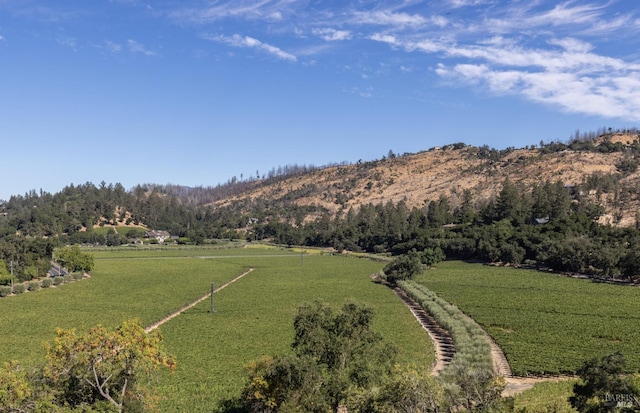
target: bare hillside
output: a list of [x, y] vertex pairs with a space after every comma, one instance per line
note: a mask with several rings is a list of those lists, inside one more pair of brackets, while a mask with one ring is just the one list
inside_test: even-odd
[[[250, 183], [242, 193], [216, 201], [215, 205], [227, 205], [239, 200], [255, 199], [284, 200], [300, 205], [318, 205], [335, 212], [368, 203], [380, 203], [405, 201], [409, 207], [419, 207], [444, 195], [451, 198], [453, 208], [464, 190], [470, 190], [477, 202], [485, 202], [497, 194], [506, 178], [527, 188], [537, 182], [561, 180], [568, 187], [580, 186], [589, 177], [597, 173], [604, 175], [616, 174], [618, 183], [614, 191], [594, 192], [590, 196], [597, 196], [608, 213], [606, 220], [621, 225], [633, 225], [638, 204], [636, 189], [640, 183], [640, 172], [632, 171], [623, 176], [618, 167], [624, 159], [635, 161], [630, 151], [624, 150], [607, 153], [595, 151], [565, 149], [548, 153], [537, 149], [494, 150], [455, 144], [415, 154], [394, 156], [379, 160], [347, 165], [329, 167], [271, 182], [257, 180]], [[606, 138], [608, 144], [617, 143], [626, 146], [639, 144], [637, 135], [614, 135]], [[594, 141], [596, 147], [605, 140]]]

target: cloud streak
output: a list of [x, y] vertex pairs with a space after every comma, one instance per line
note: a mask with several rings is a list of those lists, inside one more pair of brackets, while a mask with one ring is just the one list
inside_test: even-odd
[[330, 28], [324, 28], [322, 29], [313, 29], [312, 32], [315, 35], [320, 37], [326, 41], [339, 41], [348, 40], [352, 38], [352, 33], [347, 30], [338, 30]]
[[636, 121], [640, 120], [640, 63], [631, 63], [620, 59], [602, 56], [592, 52], [593, 46], [572, 38], [567, 38], [549, 42], [555, 49], [537, 49], [523, 47], [514, 43], [498, 41], [470, 46], [454, 46], [443, 53], [449, 57], [460, 57], [468, 62], [449, 65], [440, 62], [435, 72], [445, 80], [453, 84], [465, 84], [482, 85], [493, 93], [516, 95], [535, 102], [552, 105], [569, 112], [625, 119]]
[[178, 21], [202, 24], [214, 22], [229, 18], [254, 20], [279, 21], [283, 19], [283, 16], [288, 14], [296, 2], [292, 0], [229, 0], [225, 1], [217, 1], [209, 2], [207, 6], [203, 7], [189, 7], [183, 8], [169, 12], [169, 16]]
[[128, 49], [131, 53], [144, 55], [145, 56], [154, 56], [157, 54], [156, 53], [152, 51], [147, 49], [140, 43], [134, 40], [130, 39], [128, 39], [126, 43]]
[[298, 61], [295, 55], [286, 52], [275, 46], [268, 44], [249, 36], [244, 36], [237, 34], [231, 36], [215, 35], [207, 35], [203, 36], [205, 39], [230, 45], [230, 46], [242, 48], [251, 48], [259, 50], [283, 60], [294, 62]]

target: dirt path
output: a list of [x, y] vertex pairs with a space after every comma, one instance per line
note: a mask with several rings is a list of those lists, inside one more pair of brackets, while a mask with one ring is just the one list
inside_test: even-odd
[[420, 324], [428, 333], [434, 344], [436, 359], [431, 371], [432, 375], [437, 376], [452, 360], [455, 353], [455, 348], [451, 337], [448, 331], [440, 327], [434, 319], [414, 300], [398, 287], [391, 287], [396, 294], [407, 306], [416, 319]]
[[434, 344], [435, 354], [436, 359], [432, 367], [431, 374], [437, 376], [452, 360], [455, 353], [455, 349], [452, 338], [448, 331], [440, 327], [434, 319], [414, 300], [410, 297], [401, 289], [393, 286], [380, 278], [376, 273], [370, 277], [377, 283], [384, 285], [393, 290], [396, 295], [402, 300], [422, 327], [428, 334]]
[[[163, 324], [176, 317], [185, 311], [195, 306], [201, 302], [211, 297], [211, 291], [196, 300], [184, 306], [160, 320], [156, 322], [145, 328], [145, 332], [150, 332], [158, 328]], [[234, 282], [240, 279], [254, 270], [254, 268], [250, 268], [249, 270], [244, 273], [239, 275], [228, 282], [215, 289], [213, 293], [218, 292]]]

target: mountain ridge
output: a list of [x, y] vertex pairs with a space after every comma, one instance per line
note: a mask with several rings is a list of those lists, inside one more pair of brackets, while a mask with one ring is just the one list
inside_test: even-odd
[[[456, 143], [411, 154], [397, 155], [392, 154], [379, 160], [316, 168], [307, 172], [276, 180], [259, 180], [245, 181], [243, 189], [238, 193], [207, 203], [213, 207], [227, 207], [236, 204], [246, 204], [259, 199], [288, 201], [299, 206], [315, 206], [335, 214], [369, 203], [374, 204], [404, 201], [409, 208], [416, 207], [420, 208], [444, 196], [449, 198], [453, 208], [466, 190], [473, 193], [476, 204], [491, 201], [500, 190], [505, 178], [528, 190], [536, 183], [561, 181], [567, 188], [581, 187], [585, 194], [596, 198], [606, 211], [600, 218], [601, 223], [623, 226], [635, 225], [636, 211], [640, 202], [636, 188], [640, 187], [640, 174], [637, 170], [637, 158], [640, 153], [640, 137], [631, 133], [607, 134], [594, 140], [582, 141], [576, 140], [567, 144], [555, 143], [539, 148], [533, 147], [499, 150]], [[606, 178], [615, 183], [600, 191], [588, 182], [599, 177]], [[583, 148], [579, 149], [579, 142], [585, 143]], [[601, 145], [608, 145], [606, 150], [600, 149]], [[621, 166], [627, 161], [627, 170]]]

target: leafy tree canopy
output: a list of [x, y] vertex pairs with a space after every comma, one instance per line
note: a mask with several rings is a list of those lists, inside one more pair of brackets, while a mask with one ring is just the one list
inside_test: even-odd
[[569, 398], [569, 402], [578, 412], [585, 413], [608, 412], [614, 410], [621, 412], [634, 412], [640, 409], [640, 389], [635, 386], [631, 378], [623, 375], [625, 363], [624, 356], [619, 352], [598, 358], [587, 361], [577, 372], [582, 381], [573, 386], [573, 395]]
[[93, 267], [94, 263], [93, 254], [82, 252], [78, 245], [72, 245], [70, 246], [66, 246], [59, 249], [54, 252], [54, 258], [58, 263], [72, 272], [79, 271], [89, 272]]
[[137, 320], [128, 320], [112, 331], [98, 324], [84, 335], [79, 335], [73, 330], [57, 329], [54, 341], [46, 346], [45, 379], [55, 391], [58, 402], [71, 406], [92, 405], [105, 400], [118, 412], [122, 412], [125, 407], [130, 411], [149, 409], [152, 400], [144, 386], [144, 379], [161, 367], [175, 368], [175, 360], [160, 348], [161, 336], [157, 330], [149, 334], [145, 332]]
[[243, 398], [249, 410], [266, 412], [285, 411], [298, 411], [317, 412], [336, 411], [339, 405], [344, 404], [354, 391], [368, 389], [382, 381], [392, 369], [395, 352], [383, 342], [379, 334], [371, 330], [372, 310], [352, 303], [344, 305], [342, 311], [336, 314], [328, 305], [319, 302], [300, 306], [294, 321], [295, 337], [292, 347], [295, 354], [261, 359], [249, 366], [249, 380], [243, 391]]

